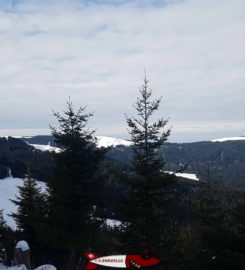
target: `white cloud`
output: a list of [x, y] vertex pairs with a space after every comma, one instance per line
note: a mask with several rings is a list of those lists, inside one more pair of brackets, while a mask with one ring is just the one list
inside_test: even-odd
[[[172, 126], [178, 126], [180, 122], [187, 122], [194, 126], [199, 122], [204, 128], [209, 121], [216, 125], [217, 130], [225, 134], [230, 131], [225, 122], [241, 123], [245, 116], [243, 108], [245, 79], [244, 75], [245, 67], [245, 18], [244, 14], [245, 4], [244, 0], [205, 0], [170, 1], [170, 4], [161, 6], [148, 4], [140, 5], [138, 1], [121, 5], [83, 4], [86, 2], [77, 0], [67, 1], [38, 1], [30, 0], [18, 2], [13, 6], [2, 7], [0, 13], [0, 91], [1, 97], [0, 106], [1, 128], [46, 128], [49, 122], [52, 122], [51, 109], [62, 110], [69, 95], [77, 105], [88, 104], [89, 110], [97, 112], [92, 123], [102, 135], [117, 135], [121, 137], [127, 137], [126, 126], [123, 116], [124, 112], [133, 113], [131, 104], [135, 101], [145, 68], [151, 81], [155, 96], [165, 96], [160, 113], [170, 117]], [[183, 124], [182, 133], [190, 131]], [[190, 136], [195, 140], [195, 132], [190, 132]]]

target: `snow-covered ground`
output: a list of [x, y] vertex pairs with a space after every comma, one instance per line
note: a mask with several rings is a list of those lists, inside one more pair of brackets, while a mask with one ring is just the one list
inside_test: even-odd
[[197, 174], [185, 173], [176, 173], [169, 171], [165, 171], [165, 172], [170, 174], [174, 174], [178, 177], [182, 177], [183, 178], [192, 180], [199, 181], [199, 178], [195, 175]]
[[22, 240], [18, 242], [15, 247], [18, 249], [23, 250], [21, 251], [26, 251], [30, 249], [30, 248], [27, 242], [23, 240]]
[[233, 141], [240, 141], [245, 140], [245, 136], [242, 136], [238, 137], [232, 137], [222, 138], [211, 140], [213, 142], [218, 142]]
[[4, 265], [1, 263], [0, 264], [0, 270], [26, 270], [26, 269], [25, 265], [21, 265], [19, 266], [15, 265], [17, 266], [8, 267]]
[[111, 219], [106, 219], [105, 222], [107, 226], [112, 228], [119, 227], [122, 223], [122, 222], [117, 220]]
[[[25, 265], [16, 266], [8, 267], [4, 265], [1, 262], [0, 265], [0, 270], [26, 270], [26, 269]], [[44, 265], [40, 266], [33, 270], [58, 270], [52, 265]]]
[[49, 265], [47, 264], [48, 265], [43, 265], [38, 267], [35, 269], [33, 270], [57, 270], [53, 265]]
[[[3, 209], [3, 217], [9, 227], [10, 227], [14, 230], [16, 229], [16, 225], [15, 222], [12, 217], [9, 216], [9, 214], [14, 213], [18, 210], [15, 204], [10, 201], [10, 199], [16, 199], [16, 198], [19, 194], [18, 190], [18, 186], [22, 186], [23, 184], [23, 179], [18, 178], [14, 178], [10, 176], [10, 177], [0, 180], [0, 210]], [[42, 191], [45, 191], [46, 187], [45, 183], [43, 182], [38, 182], [39, 186], [41, 187]]]

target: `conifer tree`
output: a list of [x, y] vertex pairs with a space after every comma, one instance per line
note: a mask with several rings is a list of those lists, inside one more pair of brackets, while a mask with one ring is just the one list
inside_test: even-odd
[[33, 177], [29, 167], [23, 185], [18, 187], [19, 191], [19, 195], [14, 200], [10, 200], [17, 206], [17, 212], [10, 215], [14, 218], [17, 226], [16, 236], [18, 240], [26, 240], [29, 244], [32, 250], [32, 262], [35, 266], [40, 263], [39, 258], [43, 248], [41, 240], [41, 234], [43, 229], [45, 218], [47, 213], [46, 204], [46, 194], [42, 193], [41, 189], [38, 185], [37, 181]]
[[162, 175], [162, 170], [164, 166], [164, 160], [159, 155], [159, 150], [167, 140], [170, 134], [170, 129], [164, 129], [169, 121], [163, 118], [162, 118], [155, 122], [150, 122], [152, 116], [159, 108], [161, 98], [155, 100], [151, 100], [152, 91], [149, 87], [149, 82], [145, 76], [143, 85], [140, 90], [140, 97], [137, 98], [137, 102], [134, 106], [137, 112], [138, 118], [132, 117], [128, 117], [126, 114], [126, 119], [133, 144], [133, 164], [134, 170], [138, 175], [146, 177], [147, 176], [157, 176]]
[[105, 154], [105, 150], [96, 148], [96, 139], [93, 137], [94, 131], [87, 127], [87, 123], [89, 119], [94, 114], [86, 113], [86, 107], [80, 107], [76, 112], [71, 101], [68, 101], [66, 109], [63, 116], [59, 113], [54, 113], [59, 125], [56, 127], [51, 126], [52, 134], [56, 143], [62, 151], [54, 156], [55, 163], [53, 176], [48, 184], [49, 196], [48, 200], [49, 208], [49, 230], [48, 234], [49, 245], [54, 250], [59, 251], [58, 263], [62, 262], [60, 254], [63, 254], [64, 264], [60, 266], [69, 269], [73, 269], [76, 265], [83, 251], [93, 246], [96, 242], [92, 239], [95, 235], [98, 226], [94, 214], [97, 208], [98, 191], [100, 184], [96, 175], [97, 169]]
[[159, 152], [170, 134], [170, 129], [165, 129], [168, 121], [163, 118], [156, 121], [152, 121], [153, 114], [159, 109], [161, 99], [151, 100], [152, 91], [149, 87], [149, 82], [145, 76], [144, 82], [140, 90], [140, 94], [134, 107], [135, 107], [138, 117], [128, 117], [126, 114], [126, 119], [133, 144], [132, 147], [133, 155], [131, 172], [129, 176], [124, 175], [123, 180], [126, 185], [127, 194], [125, 196], [126, 199], [122, 211], [124, 217], [126, 229], [124, 229], [127, 246], [138, 250], [147, 247], [155, 247], [164, 241], [164, 232], [166, 228], [167, 219], [165, 214], [165, 205], [169, 198], [166, 194], [166, 185], [170, 183], [173, 176], [166, 175], [163, 170], [165, 162]]
[[18, 208], [17, 213], [12, 213], [11, 215], [14, 219], [16, 223], [18, 231], [21, 237], [31, 244], [31, 246], [35, 246], [37, 244], [38, 240], [37, 230], [44, 217], [45, 213], [44, 214], [45, 197], [43, 193], [42, 195], [41, 189], [38, 185], [36, 180], [32, 176], [29, 168], [26, 177], [24, 180], [23, 186], [19, 186], [19, 194], [15, 200], [11, 200]]

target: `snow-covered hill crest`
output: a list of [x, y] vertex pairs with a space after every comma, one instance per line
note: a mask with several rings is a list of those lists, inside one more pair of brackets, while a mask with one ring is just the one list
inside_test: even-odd
[[211, 140], [213, 142], [219, 142], [234, 141], [245, 141], [245, 136], [241, 136], [239, 137], [230, 137], [222, 138]]
[[97, 146], [100, 147], [107, 147], [121, 145], [128, 146], [132, 145], [132, 142], [126, 140], [118, 139], [110, 137], [100, 136], [95, 137], [97, 138]]
[[[101, 136], [97, 136], [97, 147], [101, 148], [102, 147], [114, 147], [120, 145], [129, 146], [133, 143], [131, 142], [126, 140], [118, 139], [110, 137]], [[36, 149], [43, 151], [55, 152], [56, 153], [60, 152], [60, 148], [51, 146], [48, 144], [49, 145], [37, 144], [29, 144], [32, 146]]]

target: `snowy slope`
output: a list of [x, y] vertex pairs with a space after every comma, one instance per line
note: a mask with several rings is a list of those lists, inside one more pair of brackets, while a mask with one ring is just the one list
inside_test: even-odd
[[[4, 209], [3, 210], [3, 217], [9, 227], [10, 227], [14, 230], [16, 230], [16, 225], [14, 219], [11, 217], [9, 217], [9, 214], [14, 213], [18, 210], [15, 204], [10, 201], [10, 199], [15, 199], [19, 194], [18, 190], [18, 186], [22, 186], [23, 184], [23, 179], [17, 178], [9, 177], [2, 180], [0, 180], [0, 210]], [[105, 221], [108, 226], [111, 227], [120, 226], [121, 222], [115, 220], [109, 219], [105, 220]], [[43, 182], [38, 182], [38, 183], [44, 193], [45, 189], [46, 191], [46, 184]], [[48, 270], [44, 267], [37, 270]], [[0, 270], [2, 270], [1, 265], [0, 266]], [[47, 269], [50, 270], [55, 270], [53, 269]], [[3, 267], [2, 265], [3, 269], [6, 269]]]
[[199, 179], [195, 174], [187, 173], [176, 173], [176, 176], [192, 180], [199, 181]]
[[165, 173], [174, 174], [178, 177], [182, 177], [183, 178], [192, 180], [197, 181], [199, 181], [199, 178], [195, 175], [197, 174], [185, 173], [176, 173], [169, 171], [165, 171]]
[[[23, 184], [23, 179], [17, 178], [9, 177], [2, 180], [0, 180], [0, 209], [3, 209], [3, 216], [8, 226], [9, 226], [14, 230], [16, 229], [16, 225], [15, 222], [12, 217], [7, 216], [13, 212], [16, 212], [17, 210], [16, 206], [9, 200], [11, 199], [15, 199], [17, 194], [18, 197], [18, 186], [22, 186]], [[44, 182], [38, 182], [39, 186], [41, 187], [43, 192], [45, 190], [46, 186]]]
[[232, 137], [222, 138], [211, 140], [213, 142], [218, 142], [233, 141], [241, 141], [245, 140], [245, 136], [242, 136], [238, 137]]
[[[120, 145], [129, 146], [132, 144], [130, 141], [122, 140], [123, 139], [118, 139], [110, 137], [101, 136], [97, 136], [97, 147], [101, 148], [102, 147], [107, 147]], [[56, 147], [53, 147], [49, 145], [35, 144], [29, 144], [32, 146], [36, 149], [43, 151], [45, 151], [56, 152], [56, 153], [60, 152], [60, 149]]]
[[60, 152], [60, 148], [56, 147], [53, 147], [49, 145], [33, 144], [29, 144], [32, 146], [36, 149], [43, 151], [46, 151], [58, 153]]
[[120, 145], [129, 146], [133, 143], [132, 142], [120, 139], [118, 139], [110, 137], [100, 136], [95, 137], [97, 138], [97, 146], [100, 147], [104, 147], [115, 146]]

